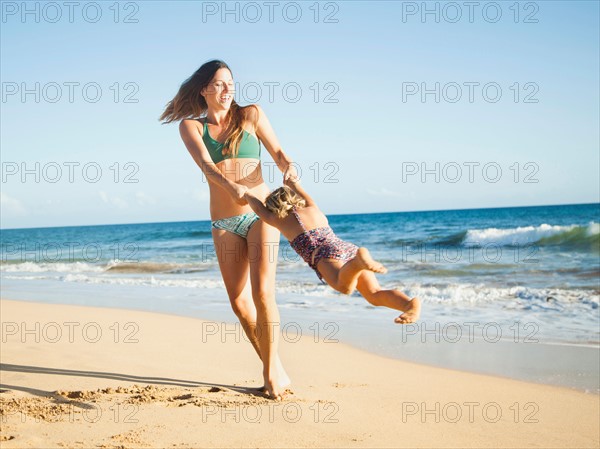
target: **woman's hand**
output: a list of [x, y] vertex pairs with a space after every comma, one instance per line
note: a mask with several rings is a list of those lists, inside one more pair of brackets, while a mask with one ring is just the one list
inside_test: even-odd
[[286, 180], [284, 180], [283, 184], [289, 187], [293, 187], [292, 188], [296, 185], [299, 184], [299, 178], [297, 177], [290, 177]]
[[251, 190], [250, 189], [246, 189], [243, 195], [243, 199], [247, 201], [248, 203], [248, 199], [254, 197], [254, 196]]
[[234, 183], [232, 188], [233, 188], [232, 196], [235, 201], [238, 205], [247, 205], [248, 203], [244, 197], [248, 189], [247, 187], [236, 183]]
[[289, 182], [293, 183], [299, 180], [298, 174], [294, 164], [289, 164], [285, 171], [283, 177], [283, 181], [285, 185]]

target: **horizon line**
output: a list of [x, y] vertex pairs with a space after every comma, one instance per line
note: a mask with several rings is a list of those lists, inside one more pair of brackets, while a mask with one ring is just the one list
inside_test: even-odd
[[[465, 211], [487, 209], [497, 209], [520, 208], [543, 207], [577, 206], [600, 204], [600, 200], [599, 202], [585, 203], [548, 204], [537, 205], [515, 206], [490, 207], [450, 209], [426, 210], [375, 212], [351, 213], [325, 214], [329, 216], [363, 215], [378, 214], [418, 213], [421, 212], [436, 212], [459, 211]], [[41, 227], [37, 226], [31, 227], [7, 228], [0, 228], [0, 231], [11, 230], [38, 229], [66, 228], [73, 227], [85, 227], [108, 226], [142, 225], [149, 224], [183, 223], [210, 221], [210, 217], [209, 219], [195, 220], [189, 220], [154, 222], [120, 223], [107, 223], [101, 224], [50, 226]]]

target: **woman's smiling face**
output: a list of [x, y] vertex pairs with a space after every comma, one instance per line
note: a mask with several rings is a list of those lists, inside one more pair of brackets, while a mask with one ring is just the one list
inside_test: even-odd
[[209, 108], [216, 109], [229, 109], [234, 96], [234, 82], [230, 71], [226, 68], [221, 68], [215, 72], [215, 75], [211, 81], [201, 92], [205, 99]]

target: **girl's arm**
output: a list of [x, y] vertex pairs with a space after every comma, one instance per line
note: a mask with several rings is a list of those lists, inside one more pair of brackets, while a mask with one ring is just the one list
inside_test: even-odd
[[236, 202], [241, 205], [247, 204], [243, 197], [244, 193], [247, 189], [246, 187], [229, 180], [221, 173], [213, 162], [203, 141], [202, 137], [194, 120], [189, 120], [185, 119], [180, 122], [179, 127], [180, 135], [193, 159], [203, 172], [209, 181], [214, 183], [229, 193]]
[[267, 116], [263, 110], [258, 104], [254, 104], [254, 112], [252, 113], [259, 115], [254, 117], [257, 121], [256, 134], [260, 139], [278, 167], [284, 175], [284, 181], [289, 178], [297, 176], [296, 170], [290, 157], [283, 151]]
[[267, 223], [277, 228], [278, 221], [277, 217], [274, 213], [267, 209], [263, 202], [254, 195], [250, 190], [246, 190], [246, 191], [243, 197], [248, 203], [255, 213], [263, 220]]

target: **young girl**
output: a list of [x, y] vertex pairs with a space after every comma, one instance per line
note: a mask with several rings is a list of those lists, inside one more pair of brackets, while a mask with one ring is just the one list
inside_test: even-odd
[[328, 220], [312, 199], [301, 186], [298, 179], [288, 179], [283, 186], [273, 191], [266, 199], [264, 204], [248, 190], [244, 197], [255, 212], [268, 224], [278, 229], [289, 241], [292, 247], [315, 272], [321, 281], [325, 280], [330, 286], [341, 293], [350, 295], [356, 288], [373, 306], [384, 306], [405, 312], [394, 321], [401, 324], [411, 323], [417, 320], [420, 314], [420, 300], [416, 297], [411, 299], [399, 290], [382, 290], [373, 273], [386, 273], [387, 269], [371, 257], [368, 250], [345, 241], [336, 236], [328, 224]]

